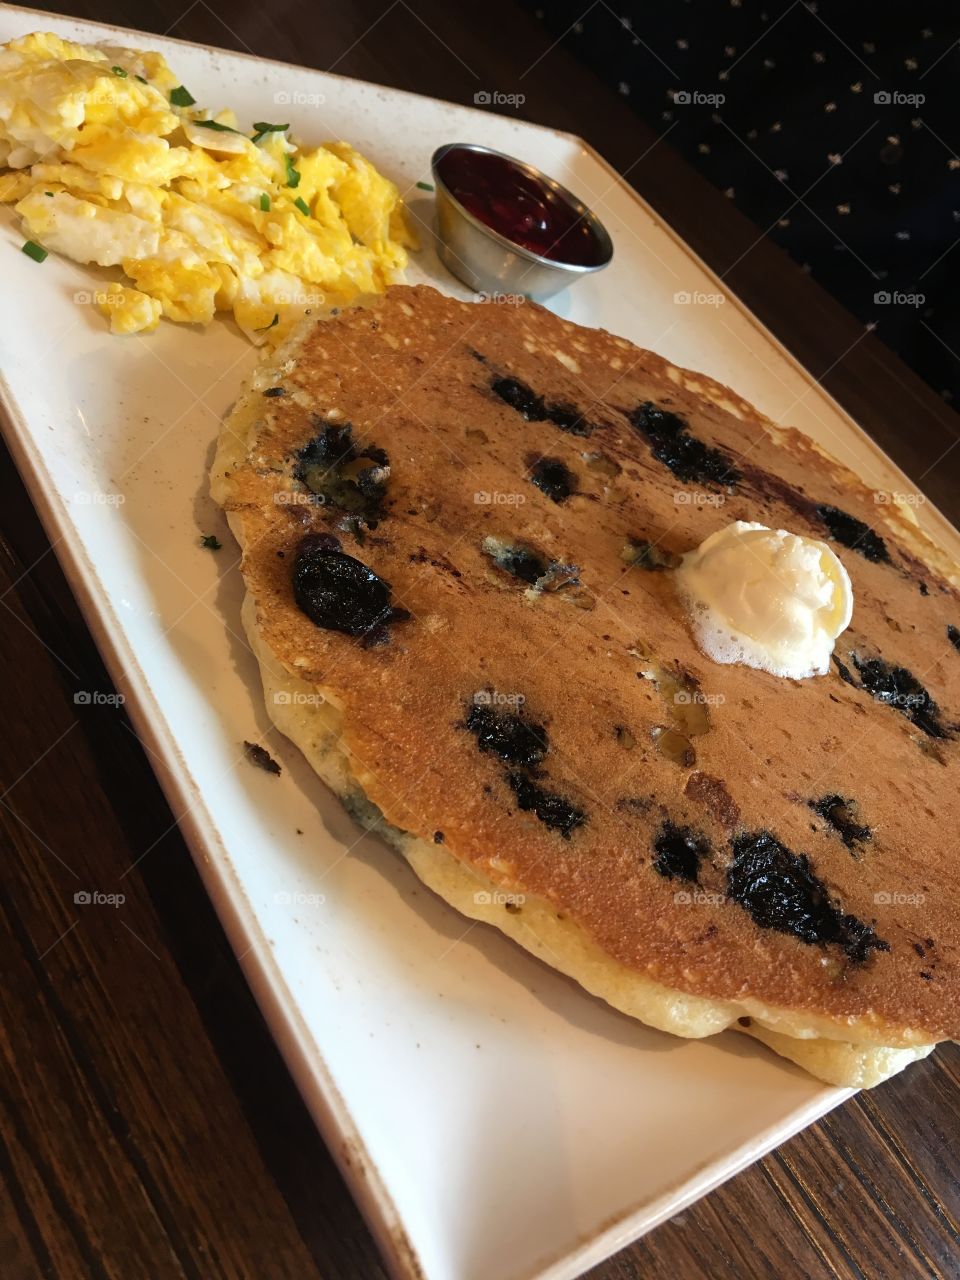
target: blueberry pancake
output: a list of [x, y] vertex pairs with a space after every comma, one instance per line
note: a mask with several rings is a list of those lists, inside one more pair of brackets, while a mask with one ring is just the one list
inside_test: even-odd
[[[489, 922], [614, 1006], [652, 1026], [690, 1038], [738, 1028], [831, 1083], [871, 1086], [960, 1032], [960, 862], [960, 597], [955, 566], [903, 514], [797, 432], [778, 428], [728, 389], [602, 331], [583, 329], [535, 306], [468, 305], [426, 288], [392, 287], [384, 299], [302, 327], [257, 373], [223, 428], [211, 482], [243, 550], [246, 630], [260, 662], [270, 716], [359, 820], [391, 840], [427, 884], [466, 915]], [[853, 620], [837, 641], [827, 674], [799, 680], [709, 660], [698, 647], [673, 574], [681, 557], [735, 520], [818, 539], [836, 552], [853, 585]]]

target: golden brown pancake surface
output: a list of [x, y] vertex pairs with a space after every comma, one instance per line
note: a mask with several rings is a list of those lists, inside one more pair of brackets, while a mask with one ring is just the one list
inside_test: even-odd
[[[241, 461], [222, 478], [225, 508], [244, 522], [244, 574], [267, 646], [289, 671], [326, 691], [342, 710], [344, 744], [369, 797], [392, 825], [438, 844], [506, 889], [535, 895], [578, 924], [615, 960], [678, 991], [829, 1019], [838, 1034], [889, 1045], [960, 1037], [957, 733], [960, 702], [960, 597], [894, 510], [797, 433], [778, 432], [736, 395], [605, 332], [580, 328], [537, 307], [464, 304], [426, 288], [393, 288], [378, 306], [352, 310], [304, 330], [276, 375], [255, 380], [256, 424]], [[856, 608], [829, 675], [799, 682], [709, 661], [696, 648], [668, 566], [732, 520], [756, 521], [829, 541], [851, 575]], [[296, 603], [296, 574], [302, 594], [322, 585], [321, 626]]]

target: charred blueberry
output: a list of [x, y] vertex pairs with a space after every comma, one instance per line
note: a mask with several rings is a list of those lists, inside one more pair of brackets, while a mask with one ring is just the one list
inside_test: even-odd
[[833, 655], [833, 659], [836, 666], [840, 680], [856, 688], [856, 683], [849, 669], [840, 659]]
[[586, 419], [574, 405], [565, 402], [545, 405], [545, 417], [561, 430], [569, 434], [580, 437], [586, 437], [591, 435], [594, 429], [593, 425]]
[[326, 426], [297, 453], [293, 475], [321, 502], [375, 527], [382, 517], [389, 467], [388, 455], [376, 446], [359, 447], [353, 440], [353, 432], [350, 424]]
[[960, 630], [952, 624], [948, 624], [946, 630], [947, 637], [953, 646], [960, 652]]
[[550, 567], [548, 559], [530, 547], [519, 543], [513, 543], [498, 538], [488, 537], [483, 540], [482, 549], [500, 569], [523, 582], [533, 585], [547, 573]]
[[709, 844], [705, 837], [684, 826], [678, 826], [666, 820], [658, 830], [653, 843], [655, 856], [652, 865], [659, 874], [667, 878], [683, 880], [694, 883], [698, 881], [701, 862], [709, 853]]
[[284, 387], [280, 386], [274, 386], [263, 390], [263, 396], [270, 398], [282, 397], [286, 395], [286, 391]]
[[332, 533], [323, 532], [308, 534], [302, 538], [297, 548], [297, 555], [309, 551], [340, 551], [342, 546], [340, 539]]
[[526, 548], [514, 547], [497, 560], [500, 567], [512, 576], [532, 585], [545, 575], [549, 567], [548, 561]]
[[355, 636], [373, 633], [391, 621], [400, 621], [405, 611], [393, 610], [390, 585], [361, 562], [329, 545], [319, 538], [312, 537], [303, 540], [297, 552], [293, 572], [293, 589], [296, 602], [301, 611], [318, 626]]
[[789, 934], [810, 945], [838, 945], [853, 962], [863, 962], [872, 950], [889, 951], [889, 944], [878, 937], [872, 927], [852, 915], [844, 914], [831, 898], [827, 888], [815, 875], [806, 856], [794, 853], [766, 831], [737, 836], [733, 841], [734, 858], [727, 872], [727, 891], [730, 898], [744, 908], [759, 927]]
[[538, 593], [560, 591], [563, 587], [579, 587], [579, 570], [577, 566], [550, 560], [531, 546], [521, 543], [514, 543], [498, 537], [488, 536], [483, 540], [482, 549], [503, 572], [535, 589]]
[[496, 377], [490, 382], [491, 390], [508, 405], [519, 413], [526, 421], [542, 421], [546, 416], [546, 409], [543, 399], [534, 392], [528, 385], [513, 377]]
[[361, 644], [364, 648], [371, 649], [389, 644], [391, 639], [389, 624], [409, 620], [412, 616], [407, 609], [392, 607], [385, 619], [364, 633], [361, 640]]
[[564, 797], [543, 787], [522, 772], [510, 772], [507, 780], [516, 797], [519, 810], [530, 811], [549, 829], [555, 831], [568, 840], [573, 832], [586, 821], [586, 813]]
[[645, 401], [628, 415], [632, 425], [649, 436], [664, 440], [675, 440], [688, 432], [688, 423], [678, 415], [655, 404], [651, 401]]
[[648, 401], [628, 413], [628, 418], [635, 429], [643, 433], [649, 439], [652, 455], [670, 469], [677, 478], [683, 482], [720, 485], [733, 485], [741, 478], [740, 473], [722, 450], [708, 446], [691, 434], [685, 419]]
[[932, 738], [942, 739], [950, 736], [946, 727], [941, 723], [939, 707], [925, 688], [908, 669], [900, 666], [893, 666], [878, 658], [862, 660], [854, 653], [852, 658], [859, 677], [861, 687], [875, 699], [893, 707], [904, 715], [918, 728]]
[[869, 561], [876, 563], [890, 563], [889, 552], [882, 538], [861, 520], [831, 505], [821, 504], [815, 507], [817, 517], [825, 527], [833, 540], [857, 552]]
[[592, 435], [594, 427], [573, 404], [565, 401], [548, 403], [524, 382], [511, 376], [499, 376], [491, 379], [490, 388], [498, 397], [515, 410], [527, 421], [549, 421], [566, 433], [581, 437]]
[[855, 852], [864, 843], [872, 840], [872, 832], [869, 826], [860, 823], [855, 819], [856, 802], [850, 799], [846, 799], [837, 794], [833, 794], [808, 802], [810, 807], [834, 829], [848, 849]]
[[481, 751], [490, 752], [509, 764], [532, 767], [540, 763], [549, 749], [547, 733], [543, 726], [508, 710], [495, 708], [485, 701], [490, 695], [485, 692], [476, 694], [465, 723], [466, 728], [475, 735]]
[[576, 476], [559, 458], [541, 457], [529, 464], [529, 477], [532, 483], [554, 502], [560, 504], [576, 491]]

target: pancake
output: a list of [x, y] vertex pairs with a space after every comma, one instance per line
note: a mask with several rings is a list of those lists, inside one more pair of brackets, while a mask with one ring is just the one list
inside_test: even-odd
[[[870, 1086], [960, 1032], [957, 819], [960, 611], [956, 568], [907, 517], [797, 432], [778, 428], [730, 390], [609, 334], [575, 326], [534, 305], [464, 304], [426, 288], [393, 287], [379, 302], [305, 324], [257, 373], [223, 428], [211, 484], [244, 551], [245, 625], [261, 666], [270, 714], [352, 812], [393, 843], [427, 884], [465, 914], [491, 923], [595, 994], [649, 1025], [692, 1038], [738, 1028], [832, 1083]], [[829, 541], [853, 579], [855, 609], [829, 675], [800, 682], [710, 661], [698, 651], [670, 572], [678, 557], [733, 520], [751, 520]]]

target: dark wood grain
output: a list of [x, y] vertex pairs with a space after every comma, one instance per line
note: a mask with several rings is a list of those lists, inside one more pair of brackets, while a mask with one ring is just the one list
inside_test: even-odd
[[[7, 676], [0, 684], [0, 831], [6, 872], [0, 894], [4, 957], [0, 1158], [8, 1191], [0, 1217], [0, 1255], [4, 1280], [96, 1278], [175, 1280], [382, 1277], [374, 1246], [282, 1063], [213, 913], [145, 756], [121, 709], [75, 705], [76, 690], [111, 690], [105, 671], [8, 456], [0, 454], [0, 638]], [[960, 453], [955, 414], [634, 117], [623, 102], [547, 40], [533, 21], [502, 0], [462, 8], [428, 0], [350, 4], [185, 0], [182, 9], [131, 0], [68, 4], [72, 13], [311, 65], [466, 103], [478, 88], [525, 93], [524, 117], [582, 135], [615, 164], [937, 503], [956, 519]], [[665, 1277], [955, 1277], [960, 1256], [960, 1052], [950, 1046], [873, 1093], [862, 1095], [590, 1275], [596, 1280]], [[102, 908], [71, 928], [75, 891], [113, 884], [140, 852], [153, 849], [125, 879], [123, 912]]]

